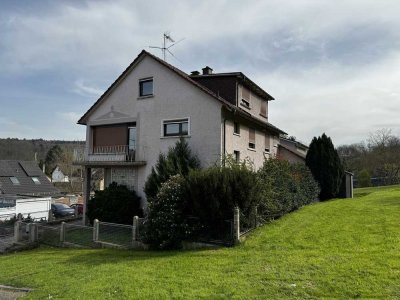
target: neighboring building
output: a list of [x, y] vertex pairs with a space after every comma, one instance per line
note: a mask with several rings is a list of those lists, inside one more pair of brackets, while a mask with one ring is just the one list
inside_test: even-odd
[[180, 136], [185, 137], [194, 153], [198, 156], [203, 166], [208, 166], [220, 161], [225, 154], [232, 154], [238, 161], [247, 158], [253, 161], [255, 168], [262, 166], [264, 159], [276, 156], [278, 151], [279, 135], [286, 133], [268, 122], [268, 104], [274, 98], [243, 74], [239, 72], [214, 74], [209, 67], [204, 68], [202, 74], [193, 71], [190, 76], [146, 51], [142, 51], [132, 63], [82, 117], [77, 124], [86, 125], [86, 146], [84, 151], [75, 151], [75, 163], [85, 166], [85, 201], [89, 196], [91, 168], [104, 168], [105, 186], [114, 181], [134, 189], [145, 200], [143, 189], [146, 180], [157, 160], [160, 152], [165, 152], [176, 143]]
[[46, 176], [40, 169], [35, 161], [0, 160], [0, 220], [8, 219], [20, 214], [26, 217], [29, 215], [33, 218], [38, 219], [47, 218], [51, 203], [51, 197], [60, 193], [51, 183]]
[[278, 157], [281, 159], [289, 161], [291, 163], [305, 163], [305, 160], [308, 149], [308, 147], [302, 143], [290, 138], [280, 137], [278, 148]]
[[0, 194], [10, 195], [35, 196], [51, 196], [59, 193], [60, 192], [56, 189], [37, 165], [38, 164], [34, 161], [0, 160]]
[[56, 166], [53, 171], [51, 177], [51, 181], [54, 182], [69, 182], [69, 177], [63, 173], [59, 166]]

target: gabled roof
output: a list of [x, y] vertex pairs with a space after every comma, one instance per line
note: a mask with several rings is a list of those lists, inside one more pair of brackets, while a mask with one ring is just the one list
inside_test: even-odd
[[[34, 161], [0, 160], [0, 194], [17, 195], [29, 195], [33, 196], [52, 195], [59, 193], [59, 190], [52, 185], [47, 178]], [[10, 177], [14, 177], [18, 180], [19, 184], [13, 184]], [[36, 184], [31, 177], [35, 177], [39, 180], [40, 184]]]
[[91, 112], [101, 104], [107, 97], [129, 73], [143, 58], [147, 56], [153, 59], [165, 67], [169, 69], [182, 78], [190, 83], [194, 86], [223, 104], [228, 110], [235, 111], [244, 116], [251, 119], [256, 122], [260, 123], [264, 126], [275, 132], [285, 134], [285, 132], [269, 123], [261, 121], [242, 109], [233, 105], [226, 100], [216, 94], [212, 91], [200, 84], [194, 80], [187, 74], [179, 69], [159, 58], [144, 50], [143, 49], [135, 59], [111, 85], [78, 121], [78, 124], [86, 125], [87, 119]]

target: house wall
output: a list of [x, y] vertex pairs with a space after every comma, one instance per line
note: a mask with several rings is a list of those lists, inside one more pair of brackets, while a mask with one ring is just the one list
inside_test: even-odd
[[[162, 137], [162, 120], [188, 118], [190, 119], [190, 136], [186, 138], [193, 152], [197, 154], [203, 166], [212, 164], [220, 159], [221, 139], [221, 108], [222, 104], [200, 90], [173, 72], [149, 57], [144, 57], [126, 77], [88, 117], [88, 123], [86, 148], [90, 150], [92, 142], [91, 126], [107, 124], [130, 122], [137, 122], [137, 158], [147, 161], [145, 166], [136, 167], [137, 185], [136, 189], [139, 195], [144, 198], [143, 188], [146, 180], [157, 160], [160, 152], [164, 153], [178, 141], [178, 137]], [[139, 98], [139, 78], [153, 77], [154, 97]]]
[[305, 159], [300, 157], [301, 156], [296, 155], [288, 150], [282, 147], [279, 147], [279, 153], [278, 155], [280, 159], [286, 160], [290, 162], [291, 163], [300, 163], [305, 164]]
[[[270, 152], [265, 152], [265, 132], [240, 119], [227, 119], [225, 127], [226, 132], [225, 145], [225, 153], [233, 155], [235, 150], [240, 152], [240, 159], [242, 160], [248, 158], [253, 162], [255, 169], [259, 168], [263, 165], [264, 159], [274, 158], [277, 154], [278, 137], [273, 135], [272, 133], [268, 133], [270, 140]], [[255, 128], [255, 149], [251, 149], [248, 147], [249, 139], [249, 128]], [[240, 125], [240, 135], [234, 133], [234, 121], [237, 121]]]
[[[268, 106], [269, 102], [262, 99], [247, 88], [240, 84], [238, 86], [238, 106], [252, 114], [255, 117], [263, 121], [268, 121]], [[250, 93], [250, 108], [244, 107], [246, 106], [241, 105], [241, 101], [242, 97], [243, 89], [247, 89]], [[261, 109], [261, 104], [262, 102], [266, 102], [266, 117], [260, 115]]]

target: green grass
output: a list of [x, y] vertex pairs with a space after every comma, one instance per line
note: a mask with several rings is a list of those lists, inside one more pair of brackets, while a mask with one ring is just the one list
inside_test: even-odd
[[400, 299], [400, 185], [385, 188], [361, 189], [356, 191], [357, 198], [352, 199], [334, 200], [305, 207], [257, 230], [240, 247], [198, 251], [149, 252], [114, 250], [94, 250], [43, 248], [0, 257], [0, 284], [35, 288], [26, 298], [31, 299], [47, 299], [50, 294], [55, 299], [163, 299], [167, 298], [182, 299], [231, 299], [334, 298], [365, 298]]

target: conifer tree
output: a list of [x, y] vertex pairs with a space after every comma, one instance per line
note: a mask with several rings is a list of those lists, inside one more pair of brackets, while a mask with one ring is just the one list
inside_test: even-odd
[[340, 188], [344, 172], [339, 156], [334, 146], [330, 137], [328, 137], [324, 132], [321, 137], [314, 137], [310, 145], [306, 158], [306, 164], [312, 172], [314, 178], [319, 184], [321, 189], [320, 194], [320, 200], [326, 200], [339, 196]]

